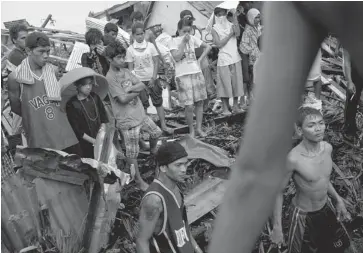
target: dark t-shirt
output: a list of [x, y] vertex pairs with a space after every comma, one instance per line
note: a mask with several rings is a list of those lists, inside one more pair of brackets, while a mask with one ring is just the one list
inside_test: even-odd
[[83, 67], [88, 67], [92, 69], [98, 73], [104, 76], [106, 76], [107, 73], [109, 69], [109, 64], [106, 58], [98, 53], [92, 54], [89, 52], [90, 53], [85, 53], [83, 54], [81, 59], [81, 63]]
[[16, 66], [19, 66], [20, 64], [27, 56], [26, 52], [18, 48], [14, 48], [10, 53], [8, 57], [9, 62]]
[[67, 103], [66, 110], [68, 119], [80, 143], [83, 157], [93, 158], [93, 146], [88, 142], [83, 139], [83, 135], [86, 134], [95, 139], [102, 123], [109, 123], [107, 116], [104, 106], [99, 96], [95, 93], [91, 92], [90, 96], [82, 101], [78, 100], [77, 96], [73, 96]]

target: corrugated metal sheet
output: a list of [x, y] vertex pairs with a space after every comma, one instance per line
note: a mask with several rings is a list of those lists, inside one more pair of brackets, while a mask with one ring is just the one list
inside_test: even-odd
[[84, 187], [69, 184], [46, 179], [36, 178], [34, 182], [40, 205], [45, 206], [49, 213], [50, 225], [51, 229], [55, 236], [58, 248], [62, 248], [63, 249], [62, 253], [77, 253], [81, 248], [82, 240], [85, 224], [85, 220], [88, 209], [88, 201], [86, 192]]
[[201, 13], [208, 18], [210, 18], [210, 17], [213, 12], [215, 7], [224, 1], [188, 1], [188, 3], [192, 5], [195, 8]]
[[5, 22], [3, 22], [5, 27], [5, 28], [10, 29], [10, 27], [11, 27], [16, 24], [23, 24], [29, 27], [30, 27], [29, 23], [25, 20], [27, 19], [19, 19], [21, 20], [16, 20]]
[[76, 68], [82, 67], [81, 62], [81, 58], [83, 53], [89, 52], [89, 47], [87, 44], [79, 42], [75, 42], [72, 52], [68, 60], [67, 66], [66, 67], [66, 71], [68, 71], [72, 70]]
[[38, 200], [36, 190], [34, 185], [26, 182], [18, 173], [9, 178], [2, 184], [1, 199], [1, 216], [2, 230], [7, 236], [13, 248], [18, 251], [27, 246], [32, 241], [40, 237], [40, 224]]

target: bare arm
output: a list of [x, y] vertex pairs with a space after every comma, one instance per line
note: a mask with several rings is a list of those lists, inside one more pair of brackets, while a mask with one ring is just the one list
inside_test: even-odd
[[21, 109], [20, 90], [20, 84], [16, 81], [14, 72], [13, 72], [9, 75], [8, 80], [8, 84], [9, 96], [10, 104], [12, 112], [16, 113], [17, 115], [21, 116]]
[[[282, 183], [286, 174], [286, 156], [291, 146], [291, 138], [293, 131], [293, 124], [296, 119], [298, 106], [306, 78], [320, 44], [325, 35], [320, 36], [296, 8], [293, 2], [267, 2], [266, 7], [266, 24], [264, 40], [265, 50], [264, 57], [257, 75], [256, 94], [256, 100], [252, 107], [247, 121], [245, 134], [242, 147], [233, 169], [231, 179], [218, 217], [216, 221], [216, 227], [211, 244], [210, 253], [228, 252], [232, 253], [251, 252], [257, 238], [267, 219], [271, 215], [277, 196], [280, 192]], [[286, 36], [280, 36], [277, 31], [285, 31]], [[282, 101], [280, 97], [289, 97], [287, 101]], [[259, 85], [268, 83], [270, 86]], [[290, 39], [287, 44], [286, 38]]]
[[171, 53], [175, 61], [180, 61], [184, 54], [184, 51], [186, 47], [186, 44], [183, 39], [179, 45], [178, 44], [178, 48], [177, 50], [175, 49], [171, 50]]
[[85, 133], [84, 133], [82, 137], [83, 139], [92, 144], [95, 144], [96, 140], [97, 139], [93, 138]]
[[136, 240], [136, 253], [150, 253], [150, 238], [152, 237], [156, 227], [157, 222], [163, 210], [162, 203], [160, 197], [154, 194], [146, 196], [142, 203], [139, 219], [139, 233]]
[[284, 241], [282, 227], [282, 218], [283, 196], [283, 191], [284, 189], [288, 184], [293, 174], [294, 168], [294, 161], [292, 155], [290, 154], [287, 159], [287, 173], [283, 183], [282, 186], [281, 192], [278, 194], [272, 219], [273, 225], [273, 230], [271, 236], [271, 241], [277, 245], [281, 245]]
[[224, 47], [233, 36], [233, 32], [232, 32], [225, 38], [221, 40], [220, 40], [219, 36], [215, 30], [213, 28], [212, 31], [213, 43], [219, 48], [220, 48]]
[[202, 54], [199, 58], [198, 61], [201, 61], [202, 60], [208, 55], [212, 48], [211, 46], [204, 42], [201, 44], [201, 48], [204, 48], [204, 50]]
[[153, 74], [153, 80], [156, 80], [157, 78], [157, 77], [159, 70], [159, 60], [160, 52], [158, 56], [154, 56], [152, 57], [154, 65]]
[[132, 62], [128, 62], [128, 69], [131, 71], [135, 70], [134, 69], [134, 63]]

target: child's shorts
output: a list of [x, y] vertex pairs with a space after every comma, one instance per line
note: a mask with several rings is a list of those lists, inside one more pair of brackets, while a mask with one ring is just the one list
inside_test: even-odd
[[127, 130], [121, 130], [126, 149], [126, 157], [131, 159], [135, 159], [138, 157], [139, 151], [139, 144], [140, 132], [141, 130], [146, 132], [150, 134], [150, 138], [155, 139], [159, 138], [162, 134], [162, 132], [160, 128], [147, 116], [145, 116], [145, 118], [143, 122], [139, 125], [133, 128], [131, 128]]
[[199, 73], [181, 76], [175, 78], [179, 96], [179, 101], [181, 106], [192, 105], [196, 102], [202, 101], [206, 99], [207, 99], [207, 93], [205, 81], [204, 77], [201, 71]]
[[153, 86], [151, 87], [149, 86], [149, 82], [147, 81], [143, 81], [143, 82], [147, 87], [142, 92], [141, 91], [139, 96], [143, 105], [143, 106], [146, 110], [150, 105], [149, 100], [149, 95], [151, 98], [151, 100], [153, 104], [155, 107], [159, 107], [162, 106], [163, 102], [162, 93], [163, 89], [162, 87], [159, 79], [156, 79]]

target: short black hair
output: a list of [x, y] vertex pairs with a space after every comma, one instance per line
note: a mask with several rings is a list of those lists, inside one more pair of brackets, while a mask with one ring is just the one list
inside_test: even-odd
[[86, 32], [85, 36], [86, 44], [90, 46], [92, 44], [97, 44], [98, 41], [103, 41], [103, 36], [101, 31], [95, 28], [91, 28]]
[[136, 23], [132, 25], [132, 34], [135, 34], [137, 29], [143, 29], [141, 30], [145, 31], [144, 24], [140, 22], [136, 22]]
[[116, 40], [111, 43], [105, 48], [104, 55], [109, 58], [112, 59], [117, 56], [120, 55], [124, 55], [126, 54], [126, 50], [122, 44], [118, 41]]
[[183, 27], [188, 26], [192, 26], [193, 24], [193, 20], [186, 18], [182, 18], [184, 19], [180, 19], [178, 23], [178, 30], [181, 30]]
[[296, 125], [301, 128], [307, 116], [314, 115], [320, 116], [323, 117], [323, 116], [320, 111], [314, 108], [310, 107], [300, 107], [298, 111], [298, 120], [297, 118]]
[[91, 76], [86, 76], [88, 77], [84, 77], [74, 82], [74, 84], [77, 88], [83, 86], [86, 80], [90, 78], [92, 79], [95, 77]]
[[113, 31], [117, 33], [118, 33], [118, 26], [115, 24], [110, 22], [106, 24], [104, 28], [104, 32], [105, 34], [110, 32]]
[[43, 47], [50, 46], [50, 41], [47, 35], [41, 32], [33, 32], [28, 35], [25, 41], [25, 43], [26, 47], [32, 50], [33, 49], [39, 47]]
[[28, 32], [28, 29], [26, 25], [22, 24], [16, 24], [12, 26], [11, 26], [9, 30], [9, 33], [11, 41], [14, 43], [14, 40], [18, 38], [18, 36], [19, 32], [24, 31]]
[[140, 11], [136, 11], [132, 13], [130, 17], [131, 22], [133, 22], [134, 19], [139, 20], [144, 20], [144, 16]]

